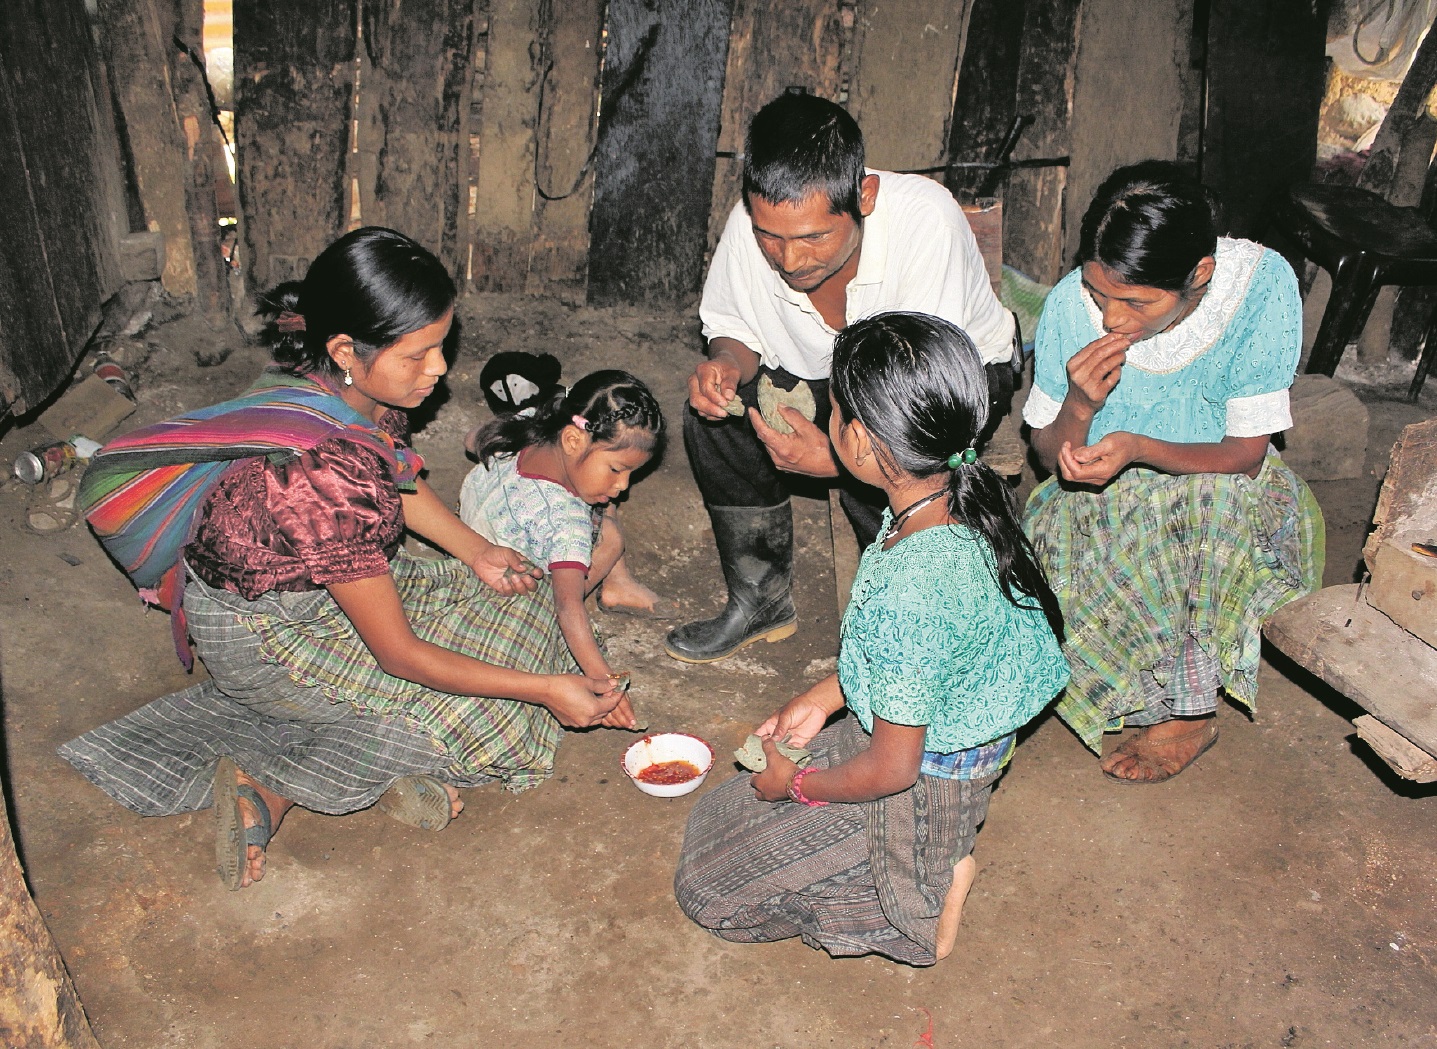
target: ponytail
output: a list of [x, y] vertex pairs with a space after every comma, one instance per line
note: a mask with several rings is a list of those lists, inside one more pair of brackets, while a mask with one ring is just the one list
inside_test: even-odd
[[947, 486], [949, 514], [982, 536], [992, 548], [999, 588], [1010, 603], [1025, 610], [1041, 610], [1058, 640], [1064, 640], [1064, 628], [1061, 610], [1031, 543], [1023, 531], [1012, 489], [989, 465], [979, 459], [971, 463], [959, 462], [951, 473]]

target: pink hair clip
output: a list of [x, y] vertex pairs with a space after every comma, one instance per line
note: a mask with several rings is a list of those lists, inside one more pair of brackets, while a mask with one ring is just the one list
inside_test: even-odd
[[572, 422], [579, 430], [587, 432], [589, 429], [589, 421], [582, 415], [576, 414], [572, 416]]

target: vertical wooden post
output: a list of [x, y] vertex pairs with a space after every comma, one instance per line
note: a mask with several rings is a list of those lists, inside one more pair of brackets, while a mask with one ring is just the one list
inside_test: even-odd
[[223, 257], [216, 188], [229, 181], [228, 170], [214, 162], [220, 155], [220, 134], [212, 117], [209, 93], [192, 56], [203, 56], [203, 0], [174, 0], [174, 37], [187, 51], [172, 41], [170, 48], [175, 105], [184, 142], [186, 167], [185, 201], [193, 252], [196, 304], [209, 323], [216, 327], [229, 318], [232, 308], [228, 269]]
[[708, 246], [714, 246], [741, 191], [742, 152], [749, 122], [758, 109], [791, 86], [803, 87], [813, 94], [836, 101], [839, 97], [845, 43], [854, 24], [854, 8], [826, 0], [789, 0], [778, 5], [761, 0], [735, 0], [726, 66], [717, 151], [734, 155], [718, 157], [708, 227]]
[[147, 227], [163, 233], [166, 254], [161, 283], [171, 295], [188, 298], [196, 293], [196, 276], [189, 218], [185, 205], [188, 176], [184, 146], [171, 83], [170, 62], [173, 10], [167, 4], [162, 16], [155, 0], [99, 0], [97, 7], [134, 173]]
[[366, 225], [385, 225], [407, 234], [437, 253], [461, 287], [467, 265], [467, 226], [461, 206], [467, 207], [468, 125], [473, 46], [473, 0], [392, 0], [363, 5], [364, 58], [359, 101], [358, 168], [361, 216]]
[[1310, 179], [1316, 153], [1316, 130], [1326, 74], [1325, 41], [1328, 3], [1324, 0], [1211, 0], [1208, 42], [1206, 130], [1202, 160], [1202, 178], [1223, 200], [1228, 225], [1237, 235], [1248, 236], [1257, 229], [1270, 196], [1281, 187]]
[[[1016, 113], [1034, 116], [1034, 123], [1024, 132], [1013, 155], [1014, 160], [1051, 158], [1069, 154], [1080, 0], [1030, 0], [1027, 6], [1017, 84]], [[1004, 261], [1041, 281], [1053, 283], [1065, 272], [1063, 219], [1067, 170], [1062, 166], [1020, 169], [1011, 174], [1004, 195]]]
[[[949, 140], [949, 157], [954, 161], [970, 163], [990, 163], [996, 160], [1005, 135], [1017, 113], [1017, 84], [1026, 8], [1026, 0], [973, 0], [957, 82]], [[969, 204], [989, 175], [988, 169], [953, 167], [946, 174], [944, 182], [959, 200]]]
[[957, 66], [972, 0], [889, 0], [883, 3], [860, 4], [853, 40], [854, 58], [847, 107], [863, 129], [869, 166], [894, 170], [921, 170], [941, 164], [945, 158]]
[[527, 280], [533, 226], [535, 131], [542, 68], [537, 66], [538, 49], [530, 47], [543, 28], [547, 0], [492, 0], [489, 13], [485, 74], [478, 126], [477, 181], [473, 234], [472, 285], [478, 291], [521, 291]]
[[645, 302], [681, 305], [693, 302], [700, 284], [712, 188], [724, 65], [728, 46], [732, 0], [690, 0], [681, 18], [663, 17], [647, 0], [610, 0], [609, 41], [602, 83], [602, 106], [593, 213], [590, 220], [589, 300], [596, 305]]
[[236, 121], [238, 184], [247, 286], [254, 292], [303, 275], [314, 256], [347, 227], [349, 194], [348, 161], [355, 70], [356, 0], [246, 0], [234, 7]]
[[597, 129], [597, 105], [603, 46], [605, 0], [569, 0], [555, 5], [550, 0], [544, 33], [540, 36], [542, 101], [537, 118], [534, 223], [526, 290], [557, 295], [579, 304], [585, 299], [589, 246], [589, 210], [593, 193], [593, 152]]
[[81, 0], [8, 0], [0, 5], [0, 186], [6, 187], [0, 198], [0, 401], [20, 413], [44, 399], [68, 374], [99, 319], [101, 305], [120, 285], [118, 238], [124, 222], [123, 185], [104, 75]]

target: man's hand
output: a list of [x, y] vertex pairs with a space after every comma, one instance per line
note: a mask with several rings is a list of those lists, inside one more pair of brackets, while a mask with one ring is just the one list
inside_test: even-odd
[[741, 369], [727, 356], [706, 360], [698, 364], [688, 381], [689, 403], [699, 415], [712, 420], [721, 420], [729, 417], [725, 407], [732, 400], [741, 381]]
[[795, 409], [780, 405], [777, 409], [794, 430], [792, 434], [783, 434], [768, 426], [757, 409], [749, 409], [749, 416], [756, 434], [764, 444], [776, 467], [786, 472], [821, 478], [837, 477], [839, 473], [827, 435]]

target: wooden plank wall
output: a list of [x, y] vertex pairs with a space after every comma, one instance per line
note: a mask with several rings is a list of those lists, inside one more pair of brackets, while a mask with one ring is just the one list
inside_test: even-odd
[[716, 244], [730, 212], [740, 197], [743, 152], [748, 124], [756, 111], [790, 87], [802, 87], [823, 98], [838, 99], [843, 83], [842, 59], [856, 19], [854, 6], [826, 0], [792, 0], [777, 5], [764, 0], [735, 0], [724, 80], [714, 184], [708, 231], [709, 250]]
[[436, 252], [462, 287], [468, 264], [467, 192], [469, 155], [468, 130], [473, 49], [473, 0], [392, 0], [363, 6], [363, 50], [358, 107], [357, 170], [361, 217], [365, 224], [399, 229]]
[[714, 174], [714, 155], [719, 129], [722, 77], [728, 50], [732, 0], [689, 0], [682, 18], [665, 17], [650, 0], [610, 0], [608, 11], [608, 47], [602, 78], [602, 104], [593, 207], [590, 219], [589, 301], [602, 305], [641, 302], [677, 304], [695, 299], [701, 281]]
[[237, 166], [237, 185], [242, 217], [246, 282], [251, 292], [260, 292], [286, 280], [302, 277], [315, 255], [347, 226], [350, 208], [350, 136], [355, 75], [357, 0], [248, 0], [234, 9]]
[[100, 317], [100, 306], [120, 285], [118, 238], [127, 225], [118, 149], [104, 72], [81, 0], [8, 0], [0, 6], [0, 187], [0, 229], [5, 230], [0, 242], [0, 413], [23, 414], [47, 397], [69, 374]]

